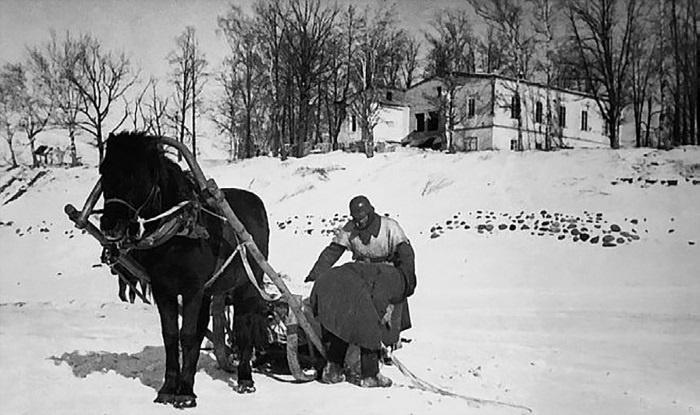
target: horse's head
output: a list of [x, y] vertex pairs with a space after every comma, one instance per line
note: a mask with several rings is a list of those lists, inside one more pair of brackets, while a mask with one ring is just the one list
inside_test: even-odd
[[107, 240], [114, 242], [139, 239], [143, 230], [138, 221], [142, 218], [155, 215], [161, 211], [161, 201], [159, 181], [163, 158], [157, 138], [138, 133], [120, 133], [109, 137], [106, 143], [105, 157], [100, 166], [101, 181], [104, 199], [103, 215], [100, 220], [100, 228]]

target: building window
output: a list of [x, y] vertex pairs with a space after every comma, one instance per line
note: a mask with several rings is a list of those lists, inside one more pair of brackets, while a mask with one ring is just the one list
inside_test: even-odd
[[357, 131], [357, 120], [355, 115], [352, 115], [351, 118], [351, 131], [353, 132]]
[[437, 95], [439, 98], [442, 94], [442, 88], [443, 87], [439, 86], [436, 88], [437, 94]]
[[471, 118], [475, 117], [475, 98], [469, 98], [468, 101], [468, 117]]
[[559, 127], [564, 128], [566, 128], [566, 110], [565, 106], [561, 105], [559, 107]]
[[535, 114], [535, 122], [538, 123], [542, 123], [543, 119], [543, 107], [542, 102], [538, 101], [537, 103], [536, 101]]
[[392, 101], [393, 97], [393, 95], [392, 91], [387, 91], [386, 94], [386, 100], [388, 101]]
[[438, 130], [439, 122], [439, 117], [438, 112], [429, 112], [428, 126], [428, 131], [436, 131]]
[[516, 94], [512, 97], [511, 102], [511, 118], [514, 119], [518, 119], [520, 116], [520, 105], [521, 105], [519, 96], [520, 95]]
[[510, 150], [517, 151], [519, 150], [518, 141], [517, 139], [511, 139], [510, 144]]
[[470, 137], [465, 140], [465, 151], [477, 151], [478, 149], [478, 141], [477, 137]]
[[415, 115], [416, 117], [416, 131], [421, 132], [425, 130], [425, 114], [421, 113]]
[[583, 110], [581, 113], [581, 130], [584, 131], [588, 131], [588, 114], [587, 110]]

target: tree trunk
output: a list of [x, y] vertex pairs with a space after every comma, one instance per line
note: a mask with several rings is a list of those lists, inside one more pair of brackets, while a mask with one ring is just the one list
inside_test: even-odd
[[651, 125], [652, 113], [653, 100], [652, 96], [647, 96], [647, 111], [646, 122], [647, 128], [643, 139], [642, 146], [649, 147]]
[[[186, 108], [185, 109], [184, 105], [181, 111], [179, 119], [179, 140], [184, 146], [185, 130]], [[178, 154], [178, 161], [182, 161], [182, 156], [179, 151]]]
[[11, 162], [11, 168], [15, 168], [18, 167], [18, 163], [16, 157], [15, 151], [13, 146], [13, 142], [14, 134], [9, 127], [6, 127], [6, 140], [10, 154]]
[[309, 94], [305, 87], [300, 90], [300, 96], [298, 122], [296, 130], [296, 139], [294, 145], [294, 153], [296, 157], [303, 157], [304, 155], [305, 144], [308, 137], [309, 105]]
[[642, 119], [641, 108], [640, 110], [635, 102], [634, 107], [634, 119], [635, 137], [636, 147], [639, 148], [642, 146], [641, 137], [642, 134], [641, 129]]
[[245, 133], [245, 158], [253, 158], [253, 143], [251, 131], [252, 131], [251, 126], [251, 120], [252, 116], [251, 112], [252, 110], [249, 105], [246, 108]]
[[35, 145], [36, 135], [34, 134], [29, 134], [28, 132], [27, 137], [30, 146], [30, 150], [32, 157], [32, 166], [33, 168], [37, 168], [40, 166], [38, 157], [35, 152]]
[[99, 159], [100, 164], [104, 159], [104, 143], [101, 129], [97, 129], [96, 139], [97, 143]]
[[75, 126], [70, 126], [68, 127], [70, 143], [71, 163], [71, 167], [75, 167], [79, 165], [79, 161], [77, 153], [77, 148], [75, 142]]
[[613, 103], [610, 108], [609, 115], [609, 129], [610, 137], [609, 137], [611, 149], [620, 149], [619, 135], [619, 131], [618, 127], [619, 123], [619, 111], [617, 105]]
[[371, 159], [374, 155], [374, 139], [372, 130], [367, 122], [363, 122], [362, 131], [362, 141], [364, 144], [366, 157]]
[[192, 66], [191, 80], [192, 86], [192, 111], [191, 115], [192, 123], [192, 136], [191, 151], [195, 162], [197, 157], [196, 144], [196, 127], [195, 123], [196, 117], [196, 90], [195, 77], [196, 69], [195, 54], [195, 50], [191, 53], [193, 54], [192, 59], [193, 59]]
[[448, 153], [453, 153], [454, 151], [453, 135], [455, 115], [454, 102], [454, 86], [451, 85], [448, 97], [448, 115], [445, 120], [446, 128], [446, 149]]
[[549, 151], [552, 149], [551, 132], [551, 106], [550, 102], [551, 98], [551, 67], [547, 69], [547, 79], [546, 98], [546, 102], [545, 129], [545, 144], [544, 142], [545, 151]]

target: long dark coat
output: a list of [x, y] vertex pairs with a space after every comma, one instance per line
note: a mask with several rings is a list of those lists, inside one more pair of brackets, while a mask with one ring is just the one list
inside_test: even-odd
[[[361, 244], [350, 222], [319, 257], [310, 274], [309, 280], [316, 280], [310, 298], [313, 312], [322, 327], [348, 343], [372, 350], [379, 350], [382, 343], [388, 346], [399, 341], [400, 332], [412, 327], [406, 298], [415, 291], [416, 281], [413, 249], [397, 223], [391, 219], [381, 218], [381, 227], [369, 244]], [[357, 262], [347, 263], [336, 267], [332, 267], [346, 249], [350, 249]], [[381, 321], [389, 304], [394, 304], [391, 322], [385, 325]], [[381, 254], [375, 257], [374, 252]]]

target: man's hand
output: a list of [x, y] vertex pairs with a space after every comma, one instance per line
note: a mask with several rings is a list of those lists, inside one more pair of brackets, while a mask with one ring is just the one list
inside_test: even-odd
[[381, 320], [381, 324], [385, 325], [387, 328], [391, 329], [391, 321], [394, 308], [394, 304], [389, 304], [386, 309], [385, 313]]

